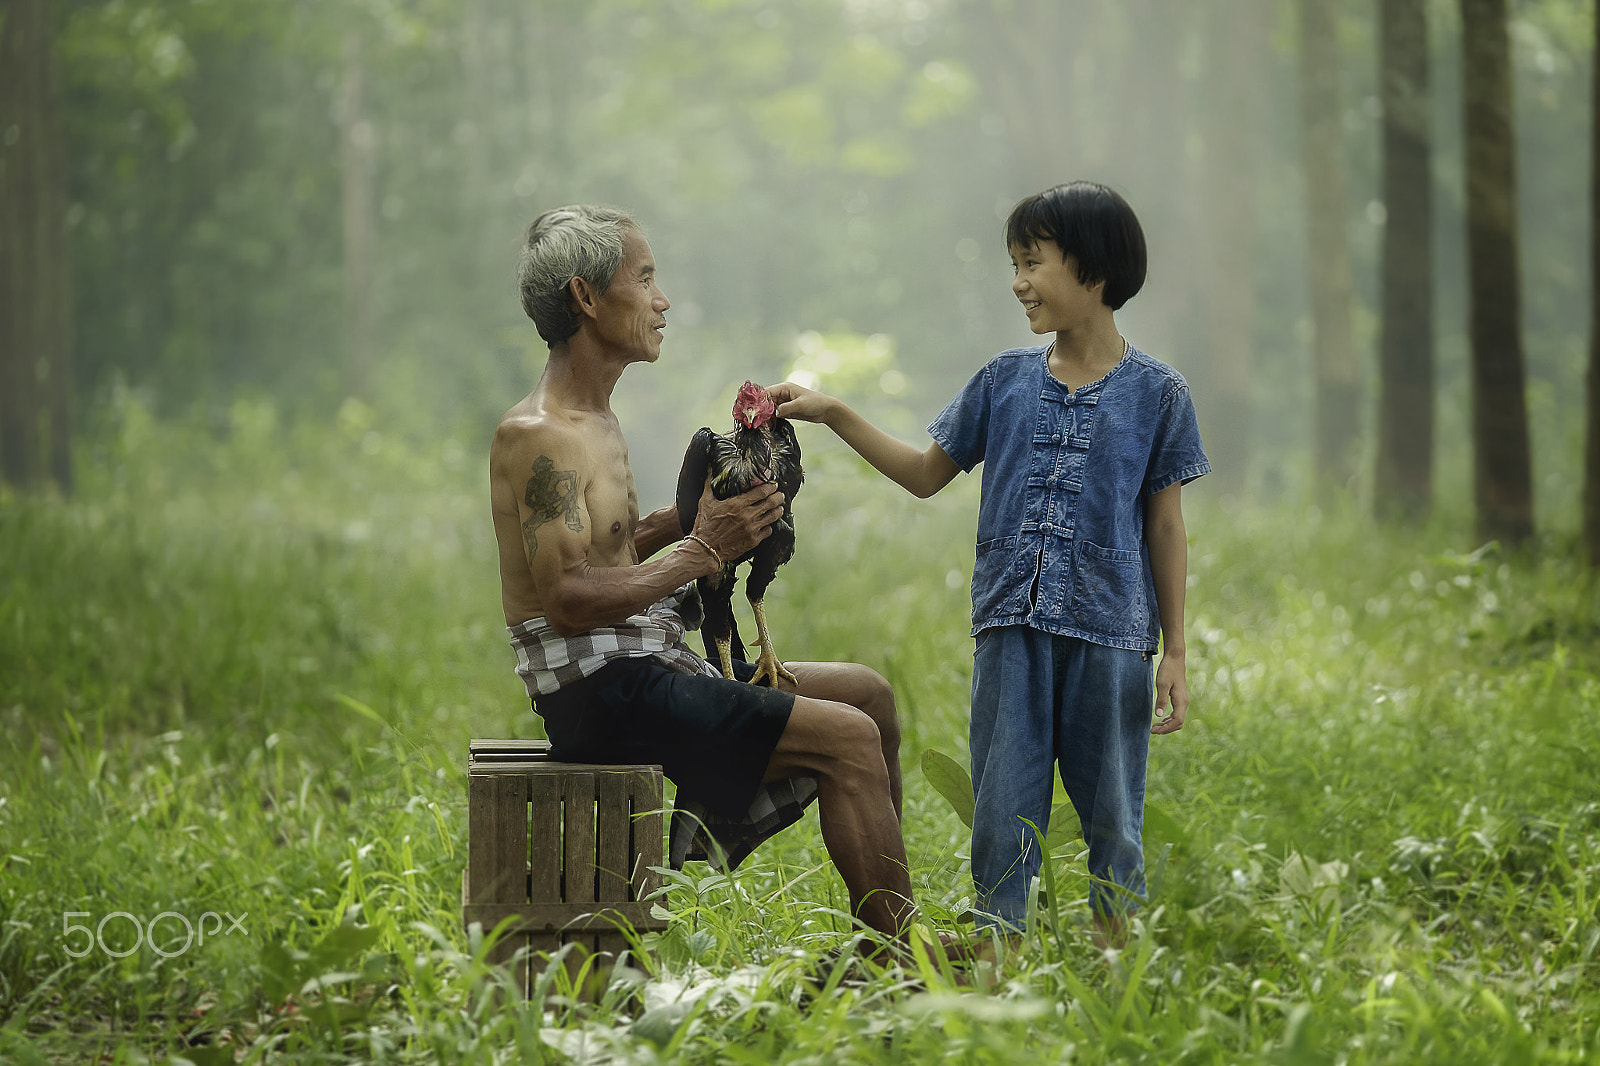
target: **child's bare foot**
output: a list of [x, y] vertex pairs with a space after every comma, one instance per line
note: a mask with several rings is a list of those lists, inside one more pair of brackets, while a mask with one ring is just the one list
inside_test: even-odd
[[861, 939], [856, 948], [856, 957], [874, 967], [899, 967], [919, 988], [921, 984], [915, 974], [938, 973], [945, 980], [958, 986], [972, 985], [969, 975], [955, 966], [968, 964], [976, 958], [975, 952], [979, 946], [952, 934], [921, 929], [910, 931], [907, 936], [886, 943], [868, 938]]
[[1015, 955], [1022, 943], [1021, 935], [990, 932], [979, 938], [970, 958], [976, 962], [997, 965], [1002, 961]]
[[1095, 913], [1091, 922], [1091, 939], [1097, 949], [1102, 950], [1112, 949], [1120, 950], [1126, 946], [1129, 934], [1129, 922], [1125, 916]]

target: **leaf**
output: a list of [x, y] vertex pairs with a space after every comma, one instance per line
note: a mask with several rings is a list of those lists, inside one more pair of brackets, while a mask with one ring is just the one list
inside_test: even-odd
[[650, 1042], [659, 1047], [664, 1047], [670, 1043], [684, 1020], [694, 1008], [694, 1001], [673, 1003], [647, 1010], [631, 1024], [630, 1031], [633, 1036]]
[[[1054, 865], [1048, 852], [1043, 855], [1038, 877], [1030, 887], [1029, 913], [1034, 915], [1036, 907], [1042, 910], [1048, 907], [1048, 920], [1056, 935], [1058, 946], [1064, 953], [1067, 949], [1066, 934], [1061, 918], [1060, 907], [1060, 894], [1057, 890]], [[1020, 818], [1032, 830], [1035, 838], [1040, 841], [1042, 848], [1047, 838], [1045, 833], [1041, 833], [1037, 825], [1029, 819]]]
[[701, 961], [710, 952], [717, 947], [717, 940], [714, 934], [706, 929], [698, 929], [689, 936], [688, 947], [690, 958], [696, 961]]
[[1326, 863], [1320, 863], [1294, 852], [1284, 863], [1279, 872], [1280, 887], [1286, 896], [1304, 898], [1317, 896], [1328, 890], [1336, 892], [1348, 873], [1348, 865], [1338, 860]]
[[923, 751], [920, 761], [923, 774], [929, 782], [951, 805], [957, 815], [970, 830], [973, 826], [974, 816], [974, 795], [970, 773], [950, 756], [931, 748]]
[[1146, 804], [1143, 823], [1144, 835], [1151, 842], [1172, 844], [1175, 851], [1185, 841], [1185, 834], [1175, 820], [1162, 809], [1154, 805]]
[[313, 972], [341, 969], [359, 970], [361, 957], [376, 943], [382, 931], [374, 926], [341, 925], [334, 928], [311, 950], [307, 970]]
[[266, 941], [261, 948], [261, 972], [263, 993], [268, 1002], [274, 1005], [280, 1004], [303, 983], [302, 973], [305, 968], [306, 954], [275, 941]]
[[306, 996], [324, 989], [330, 986], [346, 984], [359, 981], [362, 975], [360, 973], [335, 971], [313, 977], [306, 981], [299, 991], [301, 996]]
[[1068, 843], [1081, 838], [1081, 825], [1070, 801], [1054, 805], [1050, 814], [1049, 826], [1045, 839], [1046, 854], [1051, 854]]
[[[182, 1053], [166, 1061], [173, 1066], [232, 1066], [235, 1062], [233, 1047], [225, 1045], [199, 1045], [186, 1048]], [[46, 1061], [41, 1058], [38, 1062]]]
[[334, 698], [348, 708], [381, 725], [390, 727], [390, 723], [371, 707], [342, 692], [334, 694]]

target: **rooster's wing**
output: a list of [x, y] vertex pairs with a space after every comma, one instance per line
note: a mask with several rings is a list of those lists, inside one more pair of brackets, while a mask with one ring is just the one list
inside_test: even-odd
[[707, 475], [711, 470], [719, 435], [708, 427], [703, 427], [694, 434], [686, 451], [680, 471], [675, 500], [681, 532], [686, 535], [693, 529], [700, 498], [703, 492]]

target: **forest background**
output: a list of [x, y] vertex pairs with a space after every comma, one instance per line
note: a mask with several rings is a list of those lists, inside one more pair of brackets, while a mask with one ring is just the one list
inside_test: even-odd
[[[1306, 498], [1315, 479], [1370, 496], [1385, 426], [1422, 428], [1399, 448], [1440, 479], [1442, 499], [1472, 496], [1468, 211], [1461, 7], [1447, 3], [1373, 5], [1232, 0], [1203, 4], [821, 0], [783, 4], [383, 0], [331, 4], [12, 0], [7, 206], [17, 214], [5, 278], [18, 308], [5, 349], [4, 463], [12, 483], [71, 476], [65, 440], [85, 439], [131, 395], [160, 414], [217, 421], [241, 397], [269, 400], [286, 420], [330, 419], [353, 397], [377, 411], [383, 428], [475, 455], [498, 413], [535, 378], [543, 355], [511, 292], [516, 247], [532, 214], [561, 202], [610, 201], [634, 211], [650, 231], [674, 306], [665, 373], [628, 376], [618, 397], [625, 424], [655, 426], [670, 441], [720, 417], [731, 387], [804, 369], [827, 377], [872, 413], [913, 435], [988, 354], [1029, 339], [1014, 311], [998, 224], [1017, 198], [1058, 181], [1086, 177], [1119, 187], [1141, 213], [1152, 248], [1150, 281], [1122, 317], [1128, 336], [1190, 377], [1223, 490], [1271, 500]], [[1526, 352], [1489, 352], [1526, 391], [1539, 525], [1568, 527], [1581, 468], [1588, 289], [1590, 6], [1570, 0], [1512, 3], [1501, 121], [1487, 136], [1515, 154], [1511, 242], [1477, 257], [1518, 280], [1502, 297]], [[1384, 322], [1414, 362], [1411, 390], [1380, 388]], [[664, 496], [674, 456], [654, 451], [636, 464], [645, 499]], [[1380, 420], [1382, 396], [1404, 404]]]
[[[0, 1059], [364, 1060], [494, 1061], [512, 1044], [530, 1058], [1006, 1061], [1018, 1045], [1086, 1061], [1592, 1061], [1600, 1038], [1600, 924], [1587, 882], [1600, 864], [1600, 796], [1593, 783], [1600, 602], [1581, 557], [1600, 558], [1591, 332], [1594, 7], [1576, 0], [1062, 0], [349, 0], [2, 0], [0, 46], [0, 762], [19, 769], [0, 784]], [[496, 1014], [480, 947], [458, 924], [466, 737], [537, 735], [501, 641], [483, 467], [495, 420], [536, 381], [545, 354], [513, 291], [516, 250], [533, 215], [568, 201], [614, 202], [642, 220], [673, 303], [661, 361], [626, 373], [615, 396], [645, 509], [665, 502], [692, 430], [724, 424], [738, 383], [794, 377], [837, 393], [909, 440], [990, 354], [1032, 340], [1011, 293], [1000, 222], [1019, 196], [1077, 177], [1115, 185], [1141, 214], [1152, 250], [1148, 284], [1118, 317], [1127, 337], [1189, 378], [1216, 473], [1185, 492], [1194, 551], [1190, 672], [1203, 716], [1153, 757], [1151, 843], [1165, 893], [1124, 960], [1098, 956], [1065, 914], [1040, 907], [1025, 961], [987, 986], [987, 1005], [906, 984], [827, 985], [836, 1013], [814, 1007], [816, 961], [848, 939], [813, 824], [790, 831], [736, 878], [677, 881], [657, 969], [594, 1006], [550, 986], [529, 1012]], [[862, 659], [891, 678], [903, 706], [913, 878], [932, 921], [958, 927], [967, 906], [961, 825], [915, 768], [928, 746], [961, 757], [970, 646], [965, 629], [974, 486], [918, 507], [887, 491], [833, 440], [808, 434], [800, 554], [775, 587], [773, 615], [786, 657]], [[63, 915], [222, 911], [255, 913], [253, 937], [187, 955], [68, 953]], [[1050, 840], [1060, 877], [1082, 864], [1063, 816]]]

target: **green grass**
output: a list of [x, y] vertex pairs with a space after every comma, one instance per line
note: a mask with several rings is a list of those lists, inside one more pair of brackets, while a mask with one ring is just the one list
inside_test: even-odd
[[[1558, 537], [1527, 558], [1478, 547], [1447, 517], [1423, 532], [1381, 531], [1348, 512], [1220, 510], [1191, 490], [1190, 726], [1152, 745], [1148, 852], [1155, 898], [1120, 955], [1096, 952], [1083, 929], [1081, 841], [1058, 825], [1037, 918], [1019, 956], [968, 989], [916, 970], [860, 978], [833, 955], [854, 937], [813, 814], [758, 853], [730, 880], [700, 867], [668, 880], [672, 927], [594, 1003], [574, 996], [556, 967], [529, 1005], [508, 1005], [479, 939], [460, 928], [459, 879], [465, 860], [465, 747], [469, 736], [537, 736], [503, 640], [479, 457], [373, 433], [366, 411], [350, 408], [334, 427], [279, 427], [268, 407], [240, 405], [222, 431], [156, 423], [130, 403], [87, 457], [77, 500], [0, 498], [0, 1062], [40, 1062], [810, 1062], [1495, 1063], [1600, 1061], [1600, 720], [1600, 591]], [[970, 656], [965, 610], [976, 493], [966, 484], [924, 503], [891, 491], [834, 448], [812, 449], [798, 555], [773, 590], [771, 613], [785, 657], [863, 660], [893, 680], [904, 720], [908, 856], [928, 924], [958, 930], [971, 896], [962, 823], [917, 768], [926, 747], [963, 759]], [[157, 943], [115, 959], [64, 928], [113, 915], [220, 916], [184, 951], [181, 920], [163, 918]], [[132, 925], [118, 916], [101, 931], [112, 951], [132, 944]]]

